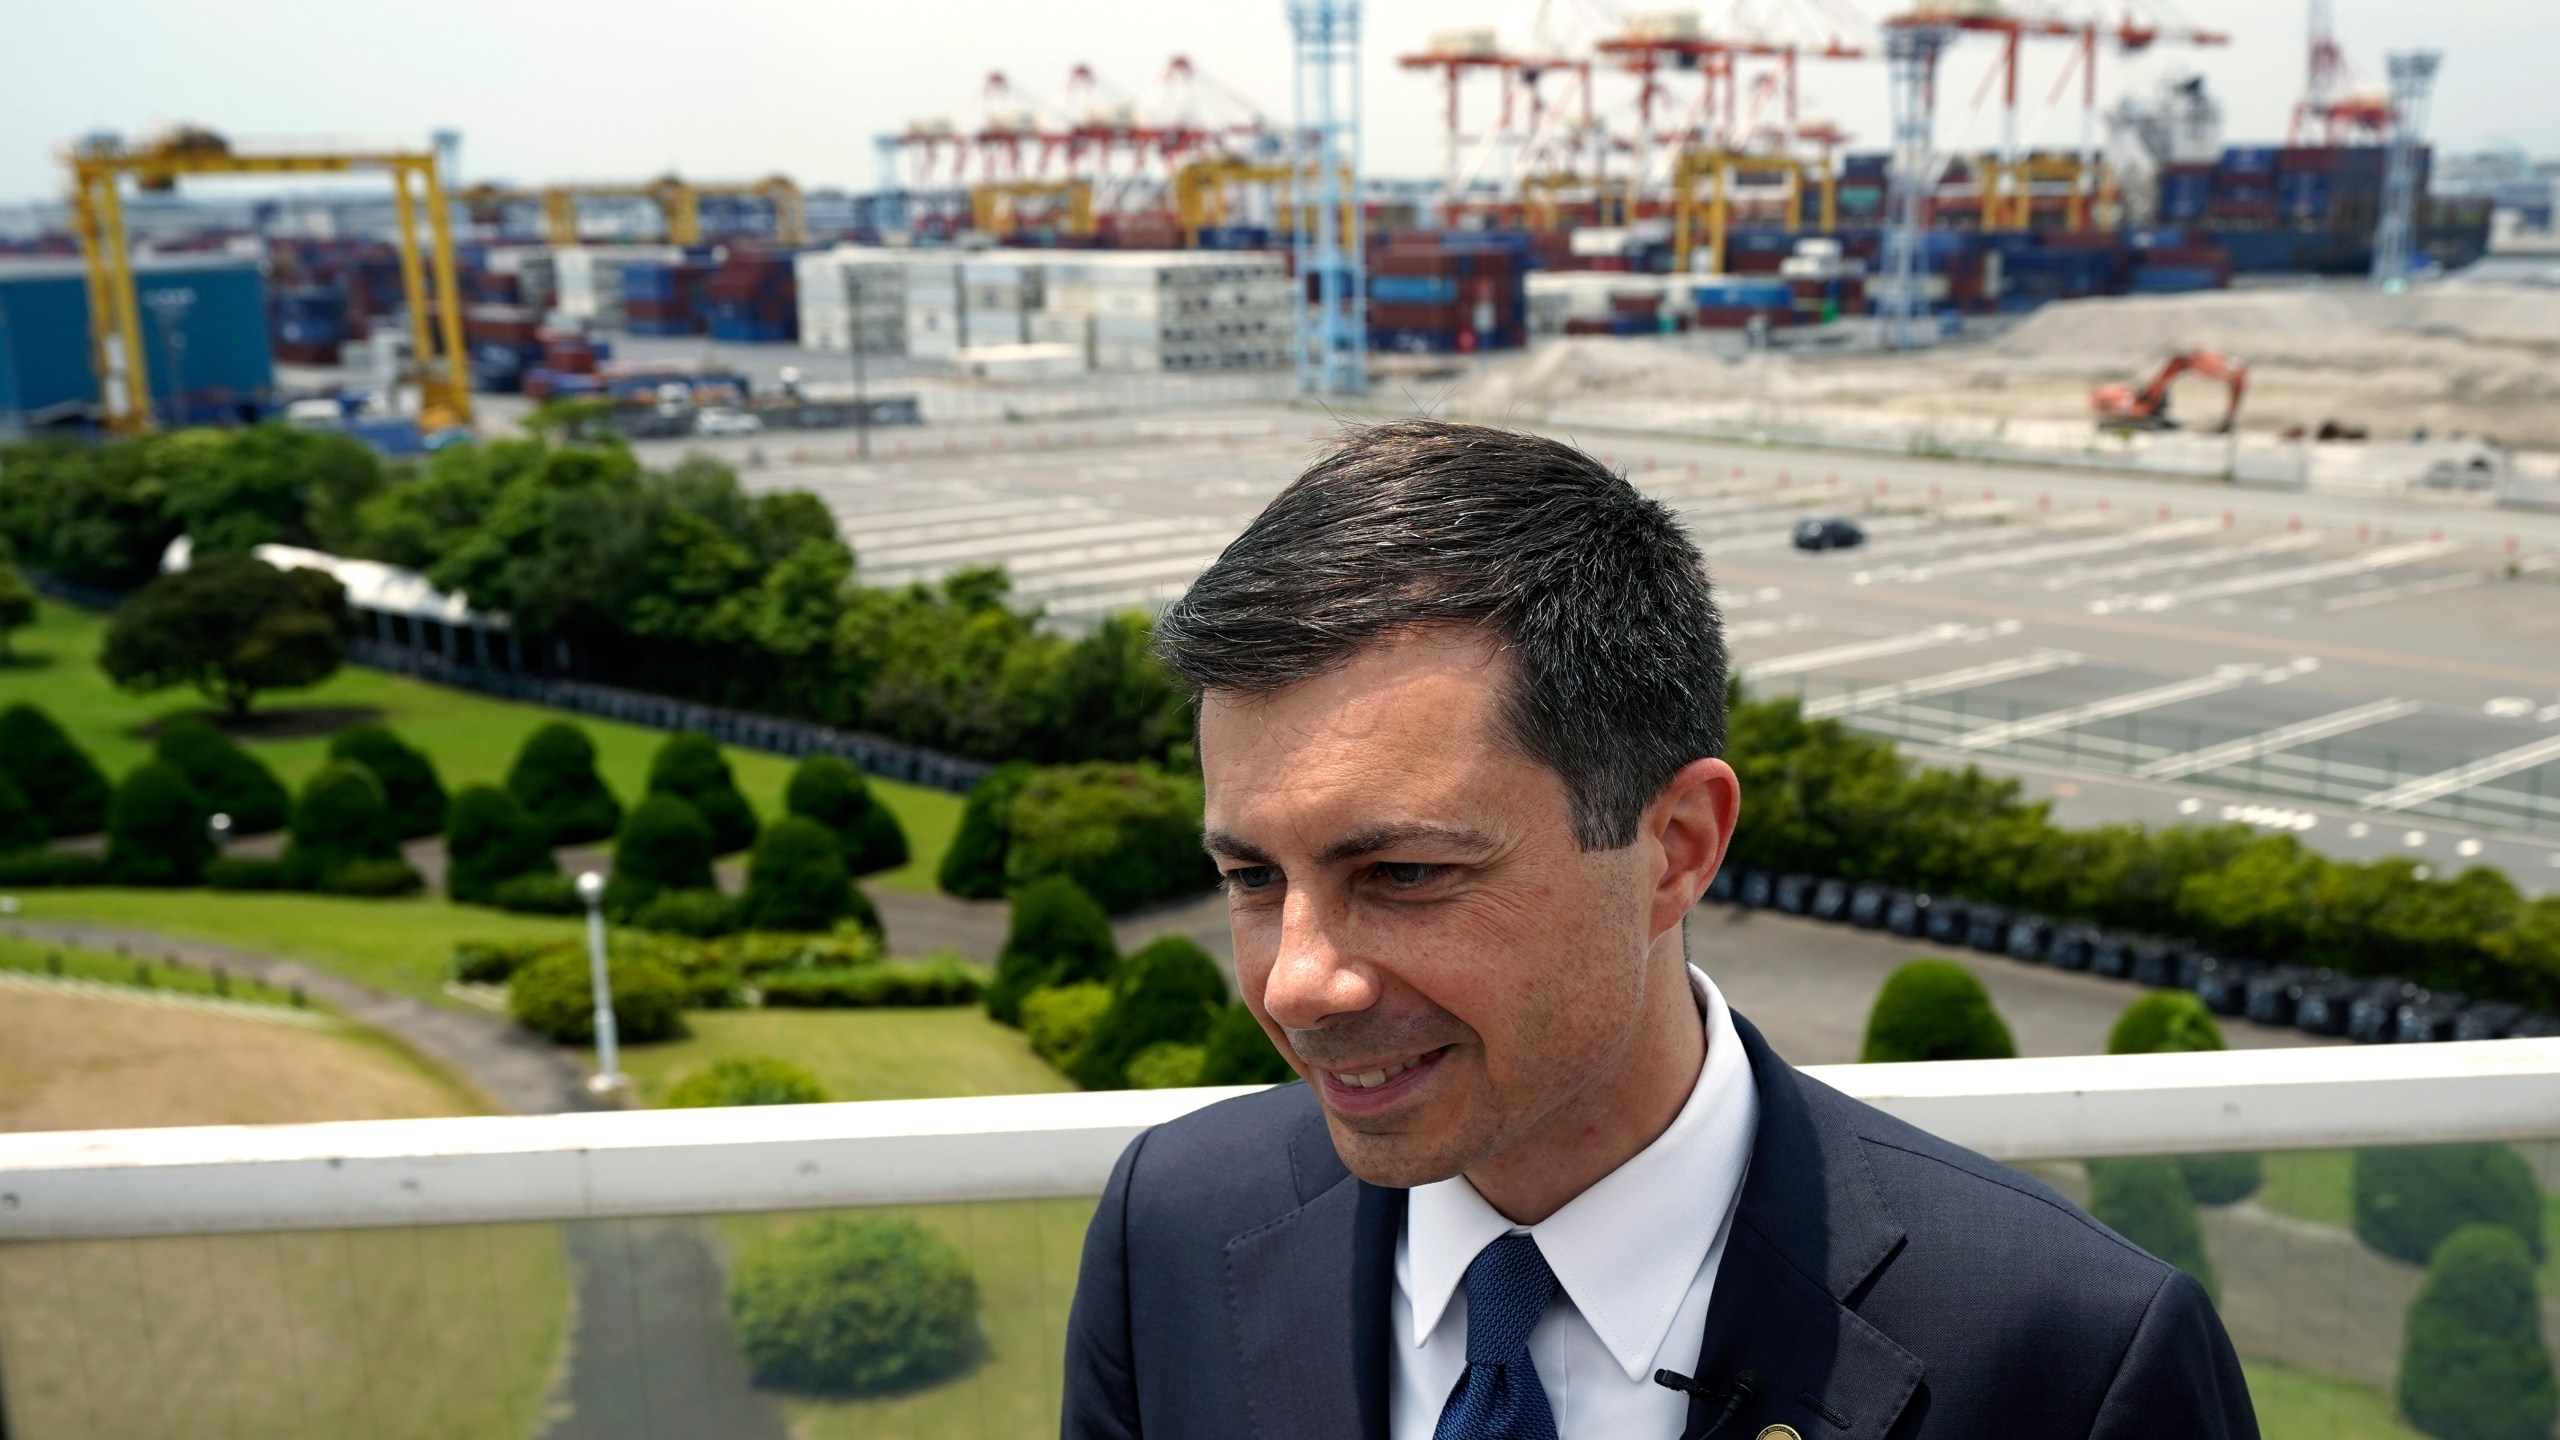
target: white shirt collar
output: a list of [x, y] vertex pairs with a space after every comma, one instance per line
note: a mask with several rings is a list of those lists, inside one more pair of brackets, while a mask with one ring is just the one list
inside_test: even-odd
[[1691, 965], [1688, 973], [1702, 1013], [1707, 1043], [1704, 1066], [1682, 1111], [1652, 1143], [1537, 1226], [1516, 1227], [1483, 1199], [1463, 1175], [1410, 1190], [1405, 1234], [1412, 1326], [1405, 1342], [1419, 1349], [1431, 1336], [1475, 1256], [1493, 1240], [1517, 1229], [1533, 1236], [1563, 1290], [1633, 1382], [1649, 1377], [1692, 1281], [1723, 1237], [1743, 1180], [1756, 1128], [1756, 1089], [1726, 1002], [1705, 973]]

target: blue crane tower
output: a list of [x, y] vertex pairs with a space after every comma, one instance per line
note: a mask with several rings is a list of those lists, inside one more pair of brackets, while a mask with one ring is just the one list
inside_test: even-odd
[[1300, 389], [1309, 394], [1352, 395], [1365, 391], [1367, 383], [1365, 255], [1360, 210], [1359, 0], [1287, 0], [1293, 42], [1292, 200], [1299, 213], [1292, 228], [1298, 304], [1296, 366]]

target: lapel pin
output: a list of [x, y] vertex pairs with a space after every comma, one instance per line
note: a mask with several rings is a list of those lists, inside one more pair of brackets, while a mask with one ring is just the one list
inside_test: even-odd
[[1801, 1434], [1792, 1427], [1784, 1424], [1774, 1424], [1767, 1427], [1759, 1433], [1757, 1440], [1802, 1440]]

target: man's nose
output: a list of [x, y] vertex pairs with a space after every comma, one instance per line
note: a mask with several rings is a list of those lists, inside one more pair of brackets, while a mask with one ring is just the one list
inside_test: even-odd
[[1264, 1007], [1276, 1022], [1289, 1029], [1314, 1029], [1332, 1017], [1367, 1009], [1377, 1001], [1380, 986], [1375, 969], [1357, 958], [1347, 936], [1345, 906], [1307, 889], [1296, 890], [1284, 902], [1277, 953], [1264, 990]]

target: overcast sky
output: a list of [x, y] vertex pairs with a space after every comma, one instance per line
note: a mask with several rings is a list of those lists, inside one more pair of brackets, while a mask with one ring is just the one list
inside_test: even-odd
[[[999, 69], [1036, 95], [1055, 95], [1078, 60], [1130, 94], [1146, 92], [1175, 51], [1285, 118], [1289, 54], [1281, 0], [1120, 0], [1078, 6], [1047, 0], [729, 0], [715, 7], [695, 0], [29, 0], [7, 7], [7, 79], [0, 82], [0, 199], [28, 200], [60, 191], [59, 147], [93, 128], [136, 134], [184, 119], [251, 141], [333, 139], [418, 144], [437, 126], [459, 127], [468, 179], [636, 179], [672, 170], [706, 180], [785, 172], [809, 186], [869, 187], [878, 180], [871, 137], [928, 114], [973, 120], [984, 75]], [[2445, 52], [2431, 132], [2452, 149], [2509, 144], [2560, 154], [2560, 4], [2550, 0], [2337, 0], [2340, 33], [2353, 62], [2378, 81], [2386, 50], [2427, 44]], [[2101, 61], [2102, 98], [2153, 83], [2169, 67], [2201, 68], [2225, 103], [2229, 139], [2277, 141], [2301, 84], [2304, 0], [2191, 0], [2190, 13], [2234, 34], [2232, 46]], [[1539, 7], [1516, 0], [1369, 0], [1365, 72], [1368, 168], [1382, 174], [1436, 174], [1441, 158], [1438, 83], [1393, 66], [1437, 28], [1490, 24], [1523, 40]], [[1883, 146], [1886, 90], [1880, 62], [1808, 67], [1807, 108], [1839, 120], [1866, 146]], [[1996, 44], [1976, 39], [1953, 57], [1941, 100], [1941, 143], [1991, 144], [1998, 122], [1972, 103]], [[2064, 62], [2061, 47], [2030, 53], [2027, 136], [2069, 144], [2080, 131], [2075, 112], [2043, 107]], [[1549, 0], [1560, 28], [1589, 35], [1626, 11], [1589, 0]], [[1818, 0], [1747, 0], [1762, 14]], [[1488, 114], [1489, 88], [1470, 107]]]

